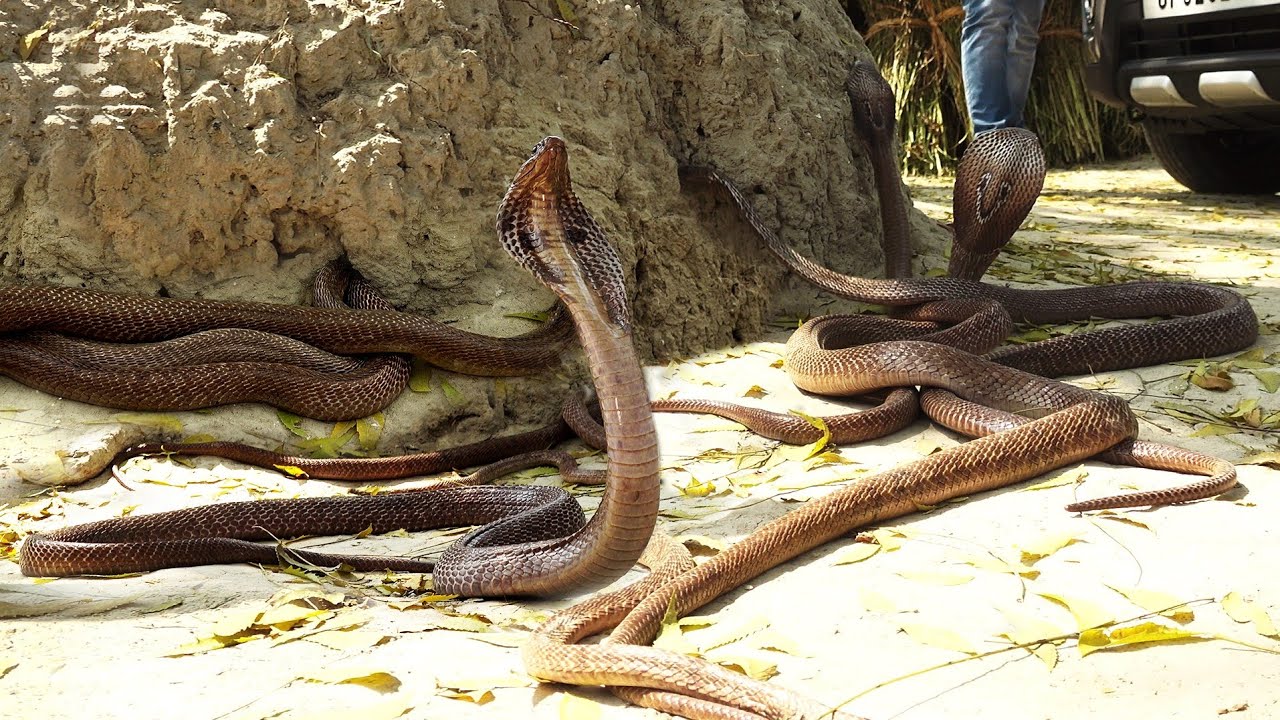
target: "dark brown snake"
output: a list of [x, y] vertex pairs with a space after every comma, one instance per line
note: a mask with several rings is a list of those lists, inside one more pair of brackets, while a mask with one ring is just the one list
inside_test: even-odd
[[[630, 338], [630, 320], [617, 257], [599, 227], [573, 194], [564, 142], [554, 137], [543, 140], [517, 173], [498, 211], [498, 235], [505, 249], [541, 282], [557, 293], [577, 329], [599, 394], [609, 460], [606, 488], [597, 512], [584, 524], [580, 509], [566, 511], [564, 491], [450, 486], [424, 493], [396, 493], [368, 498], [321, 498], [225, 504], [102, 522], [29, 536], [21, 550], [21, 569], [28, 575], [115, 573], [223, 561], [275, 562], [277, 550], [251, 542], [278, 536], [356, 532], [372, 526], [376, 533], [399, 527], [425, 529], [447, 525], [488, 523], [446, 550], [438, 562], [289, 552], [309, 563], [324, 564], [344, 562], [359, 570], [380, 567], [433, 572], [433, 583], [438, 592], [488, 596], [555, 594], [609, 582], [631, 568], [646, 546], [656, 521], [658, 494], [658, 456], [652, 417], [639, 365]], [[503, 452], [501, 439], [484, 444], [483, 453]], [[543, 444], [553, 441], [560, 431], [556, 427], [536, 439]], [[517, 462], [546, 462], [544, 455]]]
[[[521, 336], [498, 338], [470, 333], [430, 319], [396, 311], [363, 286], [356, 289], [358, 313], [334, 303], [319, 307], [129, 296], [73, 287], [0, 286], [0, 373], [60, 397], [125, 409], [178, 410], [241, 402], [266, 402], [321, 421], [363, 418], [388, 405], [403, 388], [409, 370], [402, 360], [382, 356], [358, 362], [332, 355], [411, 354], [441, 368], [474, 375], [499, 376], [530, 374], [558, 364], [574, 329], [568, 315], [557, 309], [547, 324]], [[61, 337], [63, 333], [110, 344]]]
[[[561, 612], [539, 630], [525, 648], [525, 664], [536, 677], [563, 682], [620, 686], [626, 698], [693, 718], [846, 717], [821, 705], [700, 660], [633, 644], [650, 642], [669, 604], [682, 615], [770, 568], [866, 523], [880, 522], [950, 498], [1000, 487], [1100, 453], [1134, 437], [1137, 423], [1124, 401], [1044, 378], [935, 343], [902, 340], [839, 350], [818, 340], [817, 377], [824, 388], [847, 394], [914, 385], [941, 387], [970, 402], [1015, 414], [1014, 427], [871, 478], [793, 511], [695, 569], [683, 550], [658, 534], [645, 561], [656, 571], [645, 582]], [[565, 564], [560, 577], [606, 579], [629, 567], [649, 539], [656, 510], [657, 457], [642, 379], [625, 331], [628, 324], [616, 260], [591, 222], [537, 224], [539, 203], [588, 218], [572, 196], [563, 162], [534, 162], [547, 156], [563, 158], [563, 146], [549, 139], [522, 169], [503, 203], [527, 209], [501, 216], [499, 228], [507, 246], [532, 251], [516, 254], [525, 267], [557, 290], [577, 322], [601, 396], [611, 461], [605, 499], [592, 522], [574, 534], [618, 550], [586, 551], [565, 540], [540, 540], [515, 546], [535, 548], [528, 556], [502, 546], [479, 558], [479, 565], [498, 566], [491, 579], [500, 594], [548, 591], [535, 582], [512, 591], [501, 581], [545, 547], [581, 552], [582, 561], [559, 552], [546, 554]], [[966, 280], [864, 280], [839, 276], [800, 258], [798, 273], [828, 281], [865, 301], [901, 306], [961, 298], [1020, 303], [1013, 311], [1018, 317], [1065, 318], [1107, 296], [1130, 305], [1117, 311], [1134, 315], [1200, 313], [1154, 327], [1175, 327], [1174, 334], [1226, 324], [1228, 330], [1198, 342], [1191, 355], [1221, 352], [1247, 345], [1257, 331], [1247, 304], [1228, 291], [1187, 284], [1179, 291], [1164, 291], [1159, 283], [1129, 284], [1129, 292], [1017, 291]], [[441, 575], [448, 553], [436, 568], [437, 590], [470, 594], [487, 589]], [[612, 636], [599, 646], [572, 645], [577, 639], [618, 624]], [[1051, 341], [1041, 363], [1059, 360], [1077, 344]], [[743, 213], [768, 242], [772, 235], [737, 194]], [[1122, 329], [1095, 333], [1122, 344], [1135, 336]], [[1153, 348], [1149, 362], [1160, 362], [1181, 350]], [[806, 364], [795, 355], [787, 360], [793, 375]], [[564, 247], [589, 248], [585, 255], [560, 252]], [[506, 541], [522, 530], [494, 531]], [[1249, 340], [1226, 337], [1232, 329], [1243, 332]], [[542, 187], [533, 197], [517, 191]], [[520, 563], [505, 564], [508, 556], [520, 556]], [[1113, 355], [1133, 361], [1132, 351]], [[1041, 308], [1029, 308], [1038, 294]], [[810, 342], [822, 333], [808, 330]], [[1093, 369], [1107, 368], [1105, 357]], [[1003, 187], [997, 179], [985, 187]]]

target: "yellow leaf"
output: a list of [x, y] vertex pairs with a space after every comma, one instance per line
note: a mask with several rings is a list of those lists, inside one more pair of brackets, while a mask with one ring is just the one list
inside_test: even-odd
[[371, 451], [375, 449], [381, 437], [385, 421], [384, 413], [378, 412], [371, 416], [356, 421], [356, 427], [359, 445], [364, 451]]
[[761, 649], [774, 651], [800, 657], [812, 657], [809, 653], [804, 652], [794, 640], [773, 629], [766, 629], [752, 637], [752, 645]]
[[440, 381], [441, 388], [444, 395], [449, 402], [455, 405], [459, 405], [463, 403], [464, 399], [461, 393], [446, 379], [442, 377]]
[[1211, 437], [1232, 434], [1238, 432], [1238, 428], [1230, 425], [1220, 424], [1207, 424], [1199, 429], [1189, 434], [1188, 437], [1194, 437], [1198, 438], [1205, 437]]
[[766, 680], [778, 674], [776, 664], [765, 659], [743, 654], [716, 654], [715, 658], [707, 658], [722, 666], [741, 673], [756, 680]]
[[1114, 615], [1092, 601], [1081, 598], [1053, 592], [1037, 591], [1037, 594], [1066, 608], [1074, 617], [1080, 630], [1085, 630], [1110, 623], [1115, 620]]
[[301, 427], [302, 417], [283, 410], [277, 410], [277, 418], [282, 425], [293, 434], [302, 438], [310, 438], [310, 434]]
[[303, 620], [318, 617], [322, 615], [331, 615], [332, 611], [328, 609], [307, 607], [291, 604], [288, 604], [272, 608], [263, 613], [255, 624], [265, 626], [269, 625], [282, 630], [287, 630]]
[[893, 551], [899, 549], [902, 545], [902, 539], [912, 537], [909, 532], [897, 527], [881, 527], [873, 530], [866, 534], [870, 536], [886, 551]]
[[442, 629], [466, 632], [490, 632], [493, 628], [492, 623], [486, 619], [473, 615], [462, 615], [444, 614], [432, 620], [432, 624], [438, 629]]
[[415, 356], [412, 362], [412, 370], [409, 382], [409, 387], [413, 392], [422, 393], [430, 392], [432, 388], [431, 378], [432, 378], [433, 367]]
[[808, 451], [804, 458], [806, 460], [815, 456], [822, 452], [829, 443], [831, 437], [831, 433], [824, 420], [819, 417], [810, 416], [795, 410], [790, 410], [791, 414], [798, 416], [819, 430], [822, 434], [820, 438], [812, 444], [806, 447]]
[[762, 398], [768, 395], [770, 393], [759, 385], [753, 385], [741, 394], [744, 397], [757, 398]]
[[328, 630], [308, 635], [304, 640], [337, 650], [344, 651], [373, 647], [390, 640], [390, 636], [380, 632], [374, 631], [345, 629], [347, 630]]
[[718, 631], [703, 638], [703, 633], [699, 633], [697, 647], [704, 653], [733, 643], [769, 627], [771, 623], [767, 617], [761, 616], [755, 616], [742, 623], [727, 627], [717, 626]]
[[715, 486], [713, 482], [703, 482], [697, 479], [691, 477], [690, 482], [684, 486], [678, 488], [683, 494], [689, 497], [707, 497], [716, 490]]
[[1234, 383], [1230, 376], [1226, 371], [1218, 369], [1214, 370], [1195, 371], [1191, 374], [1190, 381], [1194, 384], [1206, 390], [1219, 391], [1225, 391], [1234, 388]]
[[1272, 371], [1252, 370], [1250, 371], [1262, 385], [1265, 392], [1270, 393], [1274, 393], [1280, 390], [1280, 373]]
[[1119, 627], [1096, 628], [1085, 630], [1079, 636], [1078, 645], [1081, 655], [1085, 656], [1095, 651], [1122, 646], [1149, 643], [1172, 642], [1191, 638], [1204, 639], [1210, 637], [1200, 633], [1151, 621], [1147, 621], [1135, 625]]
[[603, 717], [603, 706], [595, 701], [575, 694], [571, 692], [564, 692], [562, 696], [559, 711], [560, 720], [598, 720]]
[[1256, 452], [1239, 461], [1238, 464], [1261, 465], [1271, 467], [1276, 469], [1280, 469], [1280, 452], [1270, 451], [1265, 452]]
[[527, 687], [533, 685], [534, 681], [527, 676], [512, 673], [504, 676], [488, 677], [471, 677], [444, 679], [437, 678], [437, 694], [447, 697], [473, 702], [477, 704], [484, 704], [493, 700], [492, 690], [499, 688], [508, 688]]
[[[837, 450], [827, 450], [809, 459], [806, 465], [806, 470], [811, 470], [830, 465], [844, 465], [856, 463], [855, 461], [845, 457]], [[859, 469], [854, 472], [866, 472], [866, 469]]]
[[209, 629], [212, 636], [223, 637], [229, 637], [234, 636], [250, 628], [255, 625], [262, 611], [255, 609], [231, 611], [216, 621]]
[[833, 565], [850, 564], [860, 562], [869, 558], [879, 552], [881, 548], [879, 544], [865, 543], [855, 543], [836, 557], [833, 561]]
[[1029, 565], [1059, 550], [1080, 540], [1077, 531], [1062, 531], [1058, 532], [1045, 534], [1033, 541], [1020, 547], [1022, 563]]
[[977, 651], [970, 642], [954, 631], [947, 628], [915, 623], [899, 623], [899, 627], [909, 635], [916, 642], [976, 656]]
[[401, 686], [401, 680], [385, 670], [365, 665], [350, 665], [348, 666], [326, 667], [317, 668], [302, 675], [298, 678], [305, 681], [332, 684], [351, 684], [363, 686], [382, 693], [393, 692]]
[[1124, 596], [1136, 605], [1150, 612], [1158, 613], [1175, 621], [1184, 624], [1194, 620], [1194, 612], [1178, 598], [1172, 594], [1153, 590], [1111, 585], [1107, 583], [1108, 587]]
[[905, 579], [922, 583], [949, 586], [964, 584], [971, 581], [974, 576], [964, 573], [953, 573], [933, 571], [897, 571], [897, 574]]
[[961, 561], [974, 567], [986, 570], [1020, 576], [1029, 579], [1035, 579], [1039, 577], [1040, 571], [1030, 566], [1020, 562], [1007, 560], [992, 554], [983, 554], [979, 555], [964, 556]]
[[291, 477], [304, 478], [308, 477], [308, 474], [302, 469], [296, 466], [290, 465], [274, 465], [272, 466]]
[[[682, 654], [697, 655], [698, 651], [696, 646], [684, 637], [682, 625], [676, 611], [675, 596], [673, 595], [670, 599], [660, 627], [659, 633], [652, 644], [655, 647]], [[693, 618], [685, 619], [692, 622]]]
[[39, 46], [44, 38], [53, 27], [55, 23], [51, 20], [45, 22], [41, 27], [24, 35], [19, 39], [18, 50], [19, 55], [22, 61], [27, 61]]
[[1224, 610], [1230, 618], [1239, 623], [1253, 622], [1258, 633], [1262, 635], [1280, 639], [1280, 635], [1274, 622], [1264, 608], [1259, 604], [1246, 600], [1240, 593], [1233, 591], [1226, 594], [1220, 603]]

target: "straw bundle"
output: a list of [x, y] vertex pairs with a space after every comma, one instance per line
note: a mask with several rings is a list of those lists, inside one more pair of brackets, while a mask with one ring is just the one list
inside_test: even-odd
[[[940, 173], [953, 169], [960, 149], [971, 134], [964, 97], [959, 54], [959, 37], [963, 14], [958, 0], [848, 0], [846, 7], [897, 96], [899, 131], [903, 145], [903, 169], [912, 173]], [[1123, 113], [1094, 101], [1083, 85], [1079, 3], [1049, 2], [1041, 27], [1041, 36], [1026, 114], [1027, 125], [1039, 134], [1049, 164], [1059, 166], [1133, 155], [1146, 149], [1139, 131], [1124, 119]]]

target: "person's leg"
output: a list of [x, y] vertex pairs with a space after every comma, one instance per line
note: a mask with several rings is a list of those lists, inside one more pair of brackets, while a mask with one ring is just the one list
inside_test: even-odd
[[1006, 83], [1009, 94], [1009, 106], [1008, 125], [1023, 126], [1023, 111], [1027, 101], [1039, 37], [1037, 33], [1046, 0], [1014, 0], [1007, 39]]
[[962, 71], [966, 101], [976, 134], [1007, 125], [1012, 111], [1009, 101], [1010, 94], [1007, 82], [1006, 56], [1009, 45], [1007, 30], [1012, 12], [1012, 5], [1020, 0], [963, 0], [965, 15], [961, 31], [961, 53]]

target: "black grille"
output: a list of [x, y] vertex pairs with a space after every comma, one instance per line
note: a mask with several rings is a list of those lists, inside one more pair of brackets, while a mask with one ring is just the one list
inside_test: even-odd
[[1280, 51], [1280, 6], [1258, 8], [1252, 16], [1242, 16], [1237, 13], [1229, 19], [1202, 19], [1188, 18], [1131, 25], [1126, 28], [1128, 37], [1121, 39], [1119, 46], [1125, 56], [1124, 60], [1141, 60], [1161, 58], [1192, 58], [1204, 56], [1219, 56], [1237, 53], [1263, 51]]

